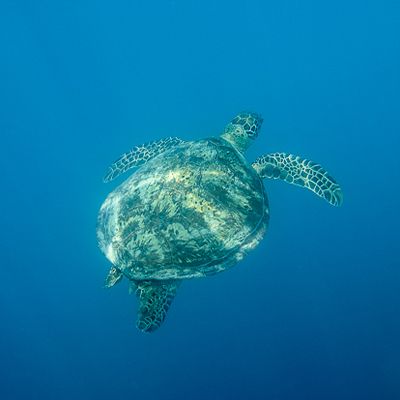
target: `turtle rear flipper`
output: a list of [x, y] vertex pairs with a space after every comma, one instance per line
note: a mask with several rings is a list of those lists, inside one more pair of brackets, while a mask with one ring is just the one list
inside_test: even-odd
[[149, 160], [169, 149], [184, 142], [184, 141], [176, 137], [170, 137], [144, 144], [136, 147], [130, 151], [121, 155], [115, 162], [111, 164], [106, 175], [103, 179], [105, 183], [112, 181], [120, 175], [133, 167], [137, 167], [145, 163]]
[[328, 173], [322, 166], [316, 163], [291, 154], [281, 153], [275, 153], [260, 156], [252, 165], [261, 178], [280, 179], [292, 184], [305, 187], [335, 206], [341, 206], [343, 199], [343, 193], [338, 183]]
[[112, 266], [109, 271], [104, 283], [104, 287], [106, 288], [110, 288], [122, 280], [123, 276], [122, 272], [118, 269], [113, 266]]
[[136, 325], [139, 330], [150, 333], [159, 328], [165, 319], [167, 312], [175, 296], [179, 283], [178, 281], [172, 280], [167, 281], [138, 281], [134, 282], [136, 286], [136, 294], [139, 300], [139, 306], [138, 317]]

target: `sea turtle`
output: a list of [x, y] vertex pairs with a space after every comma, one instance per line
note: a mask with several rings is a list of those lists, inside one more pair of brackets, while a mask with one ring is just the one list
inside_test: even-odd
[[225, 270], [234, 265], [259, 244], [267, 229], [269, 218], [268, 202], [263, 183], [264, 178], [280, 179], [309, 189], [335, 206], [342, 204], [342, 191], [333, 178], [318, 164], [291, 154], [275, 153], [263, 155], [250, 165], [244, 157], [245, 151], [257, 137], [263, 120], [255, 113], [244, 112], [237, 115], [225, 128], [221, 136], [191, 141], [186, 141], [173, 137], [142, 145], [124, 154], [111, 165], [104, 181], [109, 182], [133, 167], [140, 167], [109, 195], [101, 207], [98, 218], [97, 234], [100, 248], [112, 264], [104, 286], [111, 287], [121, 280], [123, 276], [129, 279], [140, 302], [136, 327], [145, 332], [153, 332], [162, 324], [180, 283], [184, 279], [205, 277]]

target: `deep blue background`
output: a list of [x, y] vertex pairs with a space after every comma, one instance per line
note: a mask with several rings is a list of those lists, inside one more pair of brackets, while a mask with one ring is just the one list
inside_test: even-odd
[[[400, 399], [399, 151], [400, 115], [400, 3], [396, 1], [225, 1], [73, 1], [67, 2], [2, 0], [0, 7], [0, 195], [0, 235], [1, 279], [0, 304], [0, 399], [161, 399], [268, 399], [275, 400], [298, 399]], [[101, 179], [109, 163], [133, 145], [171, 135], [189, 139], [219, 134], [231, 117], [242, 109], [260, 112], [265, 120], [261, 136], [248, 154], [249, 161], [266, 152], [287, 151], [321, 162], [343, 186], [345, 198], [343, 208], [335, 209], [307, 191], [279, 182], [266, 181], [271, 207], [270, 231], [262, 244], [237, 267], [216, 277], [184, 283], [162, 329], [150, 336], [135, 330], [136, 298], [129, 296], [126, 282], [109, 291], [101, 288], [109, 265], [97, 247], [95, 229], [97, 210], [114, 184], [104, 185]]]

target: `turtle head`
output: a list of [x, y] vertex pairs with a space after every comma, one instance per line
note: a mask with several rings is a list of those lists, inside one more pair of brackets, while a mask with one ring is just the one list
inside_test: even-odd
[[241, 112], [233, 118], [231, 122], [225, 127], [222, 137], [229, 142], [238, 150], [242, 153], [249, 147], [257, 136], [262, 124], [263, 120], [261, 116], [255, 113], [245, 112]]

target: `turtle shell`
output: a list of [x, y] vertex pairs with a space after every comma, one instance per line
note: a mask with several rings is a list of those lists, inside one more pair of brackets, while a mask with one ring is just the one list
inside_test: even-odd
[[149, 161], [141, 167], [107, 197], [99, 212], [97, 233], [100, 247], [112, 264], [123, 272], [128, 278], [136, 280], [153, 279], [180, 279], [205, 276], [217, 273], [237, 263], [245, 254], [259, 243], [265, 233], [269, 217], [268, 202], [261, 179], [240, 153], [222, 138], [216, 138], [183, 143], [163, 153]]

